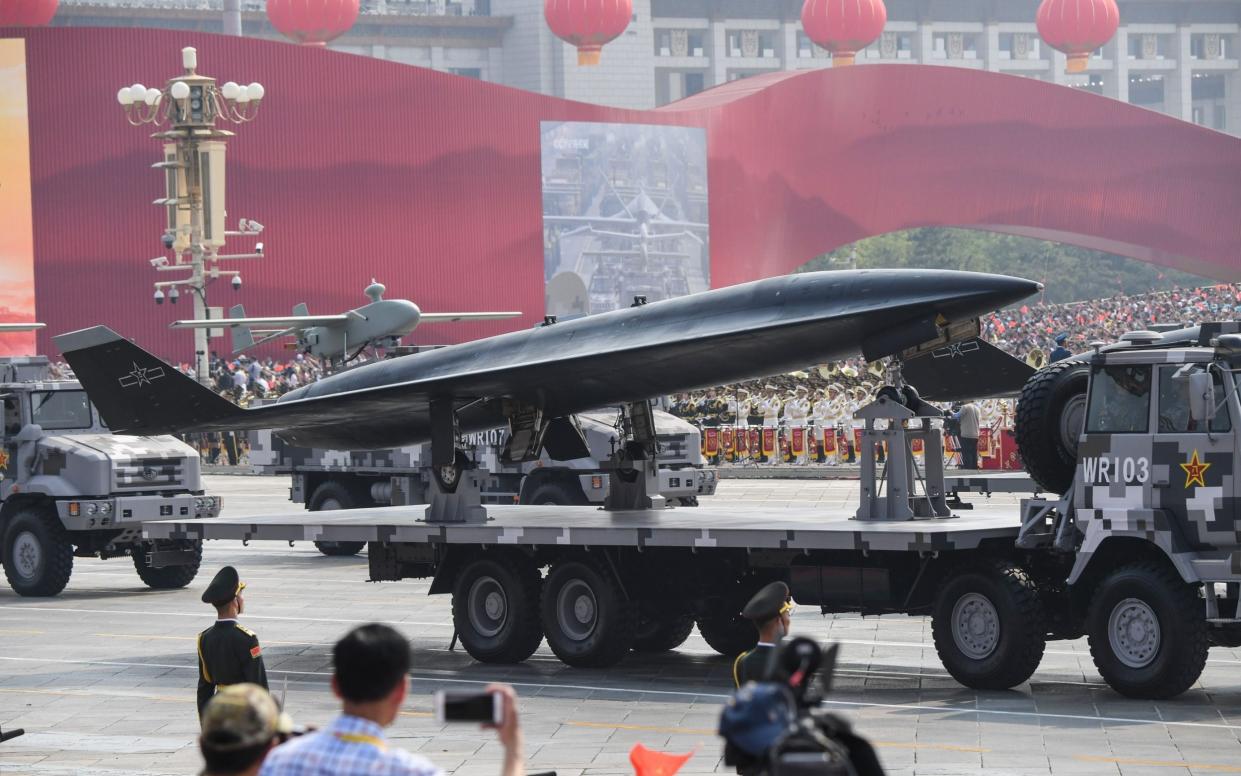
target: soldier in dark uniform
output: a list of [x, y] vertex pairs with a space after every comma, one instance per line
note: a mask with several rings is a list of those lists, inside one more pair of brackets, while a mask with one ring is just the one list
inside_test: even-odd
[[200, 717], [217, 689], [244, 682], [254, 683], [266, 689], [268, 685], [260, 644], [255, 633], [237, 622], [237, 618], [244, 610], [244, 599], [242, 593], [245, 587], [234, 567], [226, 566], [217, 573], [202, 596], [202, 601], [216, 607], [218, 619], [214, 625], [200, 633], [197, 640], [199, 672], [197, 703]]
[[751, 598], [742, 612], [743, 618], [753, 621], [759, 632], [759, 643], [751, 650], [741, 653], [734, 662], [733, 676], [736, 687], [740, 687], [748, 681], [762, 681], [767, 674], [769, 665], [779, 642], [788, 633], [793, 604], [788, 586], [783, 581], [769, 583]]

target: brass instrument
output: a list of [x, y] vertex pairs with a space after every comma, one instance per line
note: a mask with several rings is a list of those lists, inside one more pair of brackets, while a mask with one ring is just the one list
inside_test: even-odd
[[1048, 362], [1048, 357], [1045, 351], [1040, 348], [1033, 348], [1027, 355], [1025, 360], [1028, 365], [1037, 370], [1046, 366]]
[[834, 362], [827, 364], [821, 365], [817, 368], [817, 372], [820, 377], [825, 380], [832, 380], [840, 374], [840, 368], [838, 364]]
[[881, 361], [868, 362], [867, 371], [871, 376], [878, 378], [883, 378], [885, 371], [885, 367]]

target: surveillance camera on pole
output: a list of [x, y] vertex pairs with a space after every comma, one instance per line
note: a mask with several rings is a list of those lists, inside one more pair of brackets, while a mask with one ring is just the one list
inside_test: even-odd
[[[220, 256], [227, 236], [253, 236], [263, 231], [263, 225], [251, 219], [240, 219], [240, 232], [230, 232], [225, 225], [225, 142], [234, 133], [216, 128], [217, 119], [241, 124], [255, 119], [266, 90], [259, 82], [243, 85], [230, 81], [218, 86], [215, 79], [197, 73], [197, 50], [190, 46], [182, 49], [183, 74], [169, 79], [162, 88], [149, 88], [140, 83], [120, 88], [116, 96], [132, 126], [152, 124], [163, 128], [153, 136], [163, 141], [163, 158], [152, 166], [160, 170], [165, 180], [165, 195], [154, 202], [165, 211], [165, 225], [161, 240], [164, 247], [173, 253], [173, 258], [157, 257], [149, 262], [155, 270], [176, 272], [183, 269], [187, 276], [157, 283], [153, 299], [161, 305], [166, 297], [172, 305], [179, 300], [181, 284], [192, 293], [195, 319], [207, 317], [206, 287], [213, 279], [233, 273], [232, 287], [239, 290], [241, 282], [235, 273], [220, 272], [221, 260], [262, 256], [261, 244], [252, 255]], [[208, 330], [199, 328], [195, 331], [196, 377], [202, 382], [208, 381]]]
[[239, 274], [232, 277], [231, 283], [233, 290], [236, 291], [240, 290], [242, 285], [242, 281]]

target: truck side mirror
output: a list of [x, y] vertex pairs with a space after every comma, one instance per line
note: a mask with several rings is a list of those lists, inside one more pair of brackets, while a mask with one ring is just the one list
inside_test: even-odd
[[43, 436], [43, 431], [40, 425], [31, 423], [24, 426], [17, 435], [15, 441], [19, 443], [23, 443], [32, 441], [36, 441]]
[[1214, 419], [1216, 412], [1216, 403], [1213, 378], [1209, 372], [1197, 372], [1189, 376], [1189, 385], [1190, 415], [1193, 420], [1199, 422], [1209, 422]]

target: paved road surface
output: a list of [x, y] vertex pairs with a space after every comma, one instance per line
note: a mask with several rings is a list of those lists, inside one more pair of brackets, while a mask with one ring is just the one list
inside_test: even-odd
[[[0, 746], [0, 774], [188, 774], [197, 772], [194, 635], [210, 622], [212, 612], [198, 600], [206, 575], [227, 562], [239, 566], [248, 584], [246, 622], [259, 633], [275, 689], [288, 682], [288, 708], [300, 722], [322, 725], [336, 708], [328, 686], [331, 642], [355, 623], [380, 619], [401, 628], [417, 648], [412, 693], [406, 710], [390, 733], [395, 742], [462, 776], [486, 776], [498, 772], [500, 751], [492, 736], [468, 725], [437, 725], [430, 717], [430, 692], [500, 680], [514, 683], [520, 694], [531, 770], [556, 769], [562, 775], [631, 773], [627, 753], [635, 741], [663, 751], [696, 751], [683, 773], [726, 772], [714, 728], [729, 685], [730, 661], [714, 654], [696, 634], [676, 654], [632, 657], [611, 670], [566, 669], [544, 646], [527, 664], [509, 668], [475, 664], [463, 651], [447, 651], [452, 632], [447, 597], [427, 597], [427, 582], [367, 583], [365, 557], [332, 560], [303, 545], [209, 543], [203, 576], [187, 590], [159, 592], [141, 586], [128, 560], [78, 560], [68, 589], [56, 599], [24, 599], [0, 588], [0, 728], [25, 727], [28, 735]], [[832, 704], [877, 743], [884, 763], [892, 774], [1241, 774], [1241, 651], [1214, 649], [1201, 684], [1178, 700], [1154, 703], [1123, 699], [1102, 685], [1082, 641], [1053, 643], [1033, 681], [1012, 692], [977, 692], [961, 688], [942, 670], [931, 644], [929, 622], [920, 618], [823, 617], [806, 606], [794, 613], [794, 631], [844, 644]], [[854, 498], [853, 484], [827, 481], [724, 481], [718, 497], [757, 505], [848, 505]], [[230, 514], [267, 514], [288, 510], [284, 480], [247, 477], [212, 477], [208, 487], [224, 496]]]

